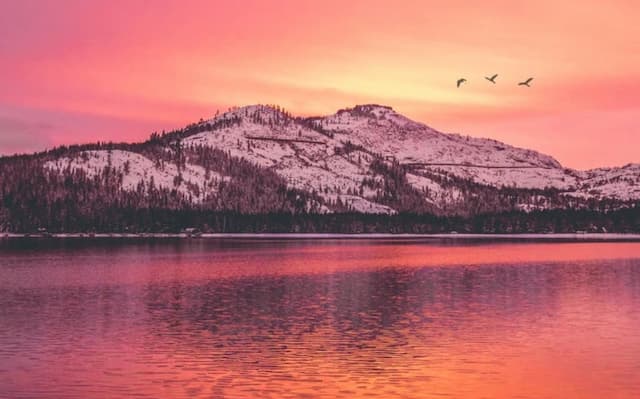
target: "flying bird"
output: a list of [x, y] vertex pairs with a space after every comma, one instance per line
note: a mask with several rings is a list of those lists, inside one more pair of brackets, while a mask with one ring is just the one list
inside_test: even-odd
[[457, 80], [457, 88], [459, 88], [463, 83], [467, 81], [465, 78], [461, 78]]
[[485, 79], [486, 79], [494, 84], [496, 84], [495, 80], [498, 76], [498, 74], [494, 74], [493, 76], [489, 77], [485, 77]]
[[529, 78], [525, 81], [521, 82], [518, 83], [519, 86], [525, 86], [530, 87], [529, 83], [535, 78], [531, 77]]

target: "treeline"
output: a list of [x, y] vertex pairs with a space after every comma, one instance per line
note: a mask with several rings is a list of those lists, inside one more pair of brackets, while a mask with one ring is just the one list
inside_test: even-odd
[[50, 218], [43, 220], [50, 224], [35, 224], [14, 231], [20, 233], [33, 233], [41, 229], [53, 233], [178, 233], [188, 229], [195, 229], [207, 233], [402, 233], [424, 234], [445, 233], [560, 233], [595, 232], [640, 233], [640, 208], [621, 209], [607, 214], [584, 210], [550, 210], [527, 213], [517, 212], [478, 215], [469, 218], [459, 217], [442, 217], [426, 214], [401, 213], [394, 215], [378, 215], [354, 213], [337, 213], [333, 214], [287, 213], [244, 214], [233, 212], [215, 212], [196, 209], [133, 208], [111, 206], [98, 213], [90, 213], [79, 219]]

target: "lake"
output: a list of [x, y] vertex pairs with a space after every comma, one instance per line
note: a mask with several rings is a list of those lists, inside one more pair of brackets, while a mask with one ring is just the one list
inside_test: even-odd
[[640, 398], [640, 242], [517, 241], [410, 239], [399, 240], [169, 239], [68, 239], [64, 240], [0, 239], [0, 398], [195, 398], [586, 398]]

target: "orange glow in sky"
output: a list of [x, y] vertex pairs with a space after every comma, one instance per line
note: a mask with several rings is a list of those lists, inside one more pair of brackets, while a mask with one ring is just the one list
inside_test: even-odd
[[[566, 2], [545, 0], [533, 2], [487, 0], [475, 4], [465, 1], [254, 1], [74, 1], [0, 1], [0, 154], [44, 149], [57, 144], [103, 140], [134, 141], [147, 137], [151, 131], [180, 127], [231, 106], [264, 103], [280, 104], [296, 115], [327, 114], [358, 103], [378, 103], [392, 106], [399, 112], [442, 131], [488, 137], [551, 154], [568, 167], [585, 168], [638, 162], [640, 139], [640, 27], [635, 20], [640, 13], [640, 2], [630, 0]], [[516, 86], [516, 82], [535, 76], [531, 89]], [[461, 90], [454, 87], [459, 76], [470, 80]], [[483, 78], [498, 72], [496, 86]]]

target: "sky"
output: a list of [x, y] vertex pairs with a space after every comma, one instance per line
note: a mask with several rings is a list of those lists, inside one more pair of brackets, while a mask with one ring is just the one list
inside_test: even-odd
[[[235, 106], [255, 104], [278, 104], [297, 115], [325, 115], [356, 104], [375, 103], [393, 106], [396, 111], [439, 130], [490, 138], [551, 154], [566, 166], [580, 169], [640, 162], [640, 23], [640, 2], [635, 0], [531, 1], [484, 0], [471, 5], [469, 1], [287, 0], [182, 1], [98, 0], [15, 1], [0, 0], [0, 154], [35, 151], [63, 144], [103, 141], [139, 141], [152, 132], [177, 128]], [[535, 77], [530, 88], [516, 86], [528, 77]], [[468, 78], [468, 83], [456, 89], [457, 78]], [[495, 86], [483, 78], [498, 73]]]

